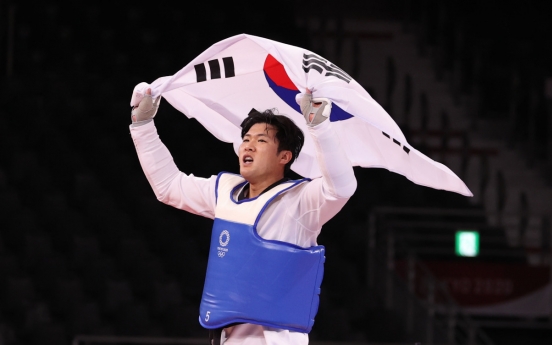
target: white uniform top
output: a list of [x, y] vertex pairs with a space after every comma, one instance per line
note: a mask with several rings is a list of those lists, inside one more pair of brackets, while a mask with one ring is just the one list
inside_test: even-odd
[[[282, 241], [305, 247], [317, 245], [316, 239], [320, 232], [322, 225], [339, 212], [356, 189], [356, 181], [352, 167], [342, 150], [328, 120], [319, 125], [308, 129], [317, 149], [317, 159], [323, 176], [292, 189], [275, 199], [265, 211], [259, 222], [257, 230], [262, 238]], [[158, 200], [168, 205], [209, 218], [214, 219], [216, 202], [215, 193], [216, 176], [201, 178], [181, 172], [176, 166], [170, 153], [159, 138], [153, 121], [140, 126], [130, 126], [130, 130], [142, 168]], [[308, 344], [308, 334], [250, 324], [241, 324], [226, 329], [223, 333], [224, 344], [229, 345], [240, 344], [245, 345]]]

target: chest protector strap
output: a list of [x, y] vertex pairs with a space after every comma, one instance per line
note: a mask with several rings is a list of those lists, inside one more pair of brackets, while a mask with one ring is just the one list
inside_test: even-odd
[[[310, 332], [314, 323], [314, 318], [318, 310], [320, 289], [323, 275], [325, 256], [323, 246], [304, 248], [285, 242], [262, 239], [258, 234], [256, 228], [259, 219], [266, 207], [279, 195], [305, 181], [301, 180], [281, 184], [256, 198], [238, 202], [232, 199], [232, 193], [245, 182], [239, 175], [220, 174], [217, 189], [217, 206], [212, 233], [207, 271], [200, 309], [199, 321], [202, 326], [209, 329], [220, 328], [237, 322], [250, 323], [302, 332]], [[223, 212], [218, 212], [219, 208], [225, 208]], [[219, 213], [223, 215], [226, 219], [219, 217]]]

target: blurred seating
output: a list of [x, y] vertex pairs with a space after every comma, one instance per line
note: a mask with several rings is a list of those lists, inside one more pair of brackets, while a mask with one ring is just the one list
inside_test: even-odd
[[88, 266], [93, 262], [101, 258], [101, 252], [98, 239], [95, 237], [88, 235], [89, 236], [81, 235], [74, 235], [73, 238], [73, 243], [70, 251], [71, 265], [75, 270], [80, 271], [84, 268]]
[[55, 280], [55, 285], [53, 289], [51, 301], [52, 303], [52, 312], [63, 319], [68, 320], [73, 317], [77, 308], [87, 301], [81, 281], [77, 277], [71, 276], [69, 277], [61, 277]]
[[15, 343], [16, 339], [15, 331], [14, 330], [10, 323], [9, 323], [3, 318], [1, 314], [0, 315], [0, 344], [10, 344]]
[[[10, 186], [3, 190], [0, 190], [0, 208], [4, 211], [0, 213], [0, 224], [10, 224], [12, 217], [19, 212], [22, 207], [20, 196], [14, 188]], [[8, 246], [9, 239], [4, 239], [4, 240]], [[0, 233], [0, 236], [6, 236], [4, 233]]]
[[101, 187], [99, 182], [96, 176], [92, 173], [79, 173], [75, 175], [74, 186], [74, 198], [78, 201], [84, 203], [90, 197], [95, 195], [101, 191]]
[[166, 313], [171, 307], [181, 305], [183, 302], [182, 291], [181, 287], [179, 283], [173, 280], [174, 281], [156, 281], [154, 284], [154, 290], [152, 296], [152, 311], [154, 316], [160, 316]]
[[71, 339], [67, 333], [65, 325], [61, 323], [55, 323], [43, 324], [37, 327], [37, 328], [33, 335], [31, 343], [33, 345], [54, 345], [65, 344], [69, 343]]
[[[24, 249], [26, 236], [32, 234], [37, 234], [41, 232], [36, 221], [34, 212], [27, 208], [14, 209], [10, 218], [5, 224], [7, 225], [2, 232], [3, 239], [7, 247], [17, 251]], [[11, 193], [10, 197], [15, 197], [15, 195]], [[13, 198], [16, 203], [18, 198]]]
[[68, 277], [70, 274], [67, 263], [66, 258], [57, 253], [51, 253], [42, 257], [32, 266], [28, 266], [27, 270], [32, 276], [36, 289], [44, 296], [51, 296], [56, 286], [58, 280]]
[[105, 323], [101, 316], [101, 311], [97, 302], [89, 301], [88, 302], [77, 304], [73, 310], [73, 312], [70, 317], [68, 324], [72, 334], [99, 335], [114, 335], [115, 333], [114, 328]]
[[163, 335], [161, 328], [156, 328], [150, 317], [148, 307], [142, 303], [130, 303], [123, 306], [117, 311], [116, 322], [117, 323], [116, 330], [118, 334], [123, 335], [158, 336]]
[[113, 315], [117, 313], [123, 306], [130, 304], [134, 301], [134, 297], [130, 283], [128, 281], [118, 278], [120, 279], [106, 279], [105, 286], [101, 302], [102, 308], [104, 313], [108, 315]]
[[46, 234], [34, 233], [29, 233], [25, 235], [25, 244], [23, 250], [22, 262], [24, 266], [31, 269], [35, 267], [44, 260], [43, 259], [53, 254], [52, 245], [50, 239]]
[[53, 320], [48, 304], [43, 301], [39, 301], [26, 310], [25, 321], [25, 332], [31, 335], [35, 334], [41, 326], [51, 324]]
[[139, 298], [144, 299], [148, 299], [152, 297], [154, 293], [154, 287], [157, 282], [165, 281], [167, 278], [163, 263], [158, 257], [139, 258], [134, 264], [126, 268], [126, 272], [125, 273], [132, 285], [134, 294]]
[[108, 256], [102, 255], [102, 256], [92, 261], [87, 261], [82, 267], [80, 276], [82, 280], [84, 291], [99, 302], [102, 297], [105, 293], [106, 287], [106, 282], [115, 279], [122, 274], [117, 269], [113, 259]]
[[34, 151], [26, 150], [18, 152], [14, 156], [9, 169], [10, 175], [10, 180], [19, 185], [26, 183], [29, 178], [33, 175], [40, 175], [36, 173], [41, 170], [37, 155]]
[[100, 195], [92, 195], [88, 196], [85, 200], [86, 215], [88, 219], [94, 226], [99, 227], [107, 225], [111, 220], [115, 219], [118, 209], [114, 199], [109, 195], [105, 192]]
[[4, 293], [2, 296], [2, 301], [3, 310], [12, 316], [14, 320], [21, 320], [24, 316], [25, 312], [37, 302], [37, 296], [31, 277], [23, 273], [7, 277]]
[[169, 305], [161, 318], [161, 321], [164, 327], [165, 332], [167, 336], [178, 337], [206, 337], [206, 332], [199, 327], [199, 323], [190, 326], [190, 320], [197, 321], [199, 314], [199, 305], [177, 304], [179, 305]]
[[125, 237], [120, 240], [119, 246], [117, 250], [117, 255], [118, 263], [123, 271], [127, 271], [129, 269], [142, 259], [146, 259], [152, 256], [145, 241], [145, 240], [139, 237]]
[[8, 189], [8, 180], [6, 172], [2, 169], [1, 165], [0, 164], [0, 192], [2, 192]]
[[9, 277], [21, 275], [22, 271], [17, 257], [13, 254], [6, 252], [0, 254], [0, 293], [4, 292], [6, 288], [6, 283]]
[[53, 191], [53, 192], [46, 194], [41, 198], [41, 202], [39, 210], [39, 215], [42, 221], [47, 224], [54, 224], [61, 218], [65, 216], [69, 209], [67, 199], [65, 194], [57, 190]]

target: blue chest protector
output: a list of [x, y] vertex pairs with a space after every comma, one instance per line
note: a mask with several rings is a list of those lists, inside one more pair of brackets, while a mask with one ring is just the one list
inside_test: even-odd
[[[237, 202], [232, 199], [232, 193], [246, 182], [240, 176], [228, 174], [220, 174], [217, 183], [217, 208], [212, 232], [207, 270], [201, 303], [199, 321], [202, 326], [209, 329], [219, 328], [235, 323], [250, 323], [308, 333], [312, 328], [319, 303], [319, 297], [325, 259], [323, 246], [304, 248], [285, 242], [262, 239], [257, 232], [257, 224], [264, 210], [276, 197], [306, 180], [292, 181], [278, 186], [256, 198]], [[221, 198], [225, 198], [224, 211], [220, 210]], [[245, 218], [244, 222], [239, 222], [234, 218]], [[260, 210], [258, 213], [251, 215], [251, 210]]]

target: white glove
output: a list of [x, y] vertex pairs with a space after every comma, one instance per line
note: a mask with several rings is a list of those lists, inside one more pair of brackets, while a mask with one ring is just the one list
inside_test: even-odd
[[151, 94], [151, 90], [149, 90], [149, 94], [147, 91], [143, 96], [143, 97], [139, 102], [138, 106], [133, 106], [131, 113], [131, 118], [133, 123], [149, 120], [154, 118], [156, 114], [158, 109], [161, 96], [159, 96], [153, 101]]
[[307, 125], [312, 127], [317, 125], [329, 118], [331, 111], [332, 102], [326, 98], [312, 98], [312, 93], [305, 93], [300, 100], [296, 99], [298, 102], [303, 115], [305, 118]]

